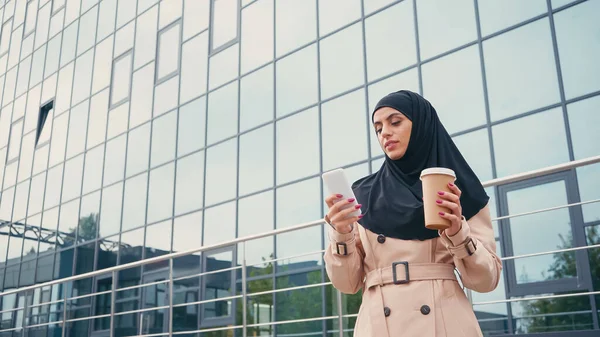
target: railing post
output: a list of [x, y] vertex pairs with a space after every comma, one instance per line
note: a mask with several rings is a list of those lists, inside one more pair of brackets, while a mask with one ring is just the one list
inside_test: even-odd
[[169, 260], [169, 336], [172, 336], [173, 330], [173, 263], [174, 259], [172, 258], [170, 259]]
[[338, 310], [338, 321], [339, 337], [343, 337], [344, 335], [343, 312], [343, 304], [342, 293], [338, 290], [336, 289], [337, 302]]
[[247, 337], [247, 297], [246, 274], [246, 253], [245, 255], [246, 247], [246, 241], [243, 241], [242, 244], [242, 301], [243, 301], [242, 305], [243, 311], [242, 313], [243, 337]]
[[66, 337], [67, 323], [67, 313], [68, 293], [68, 288], [67, 283], [63, 283], [63, 293], [64, 291], [63, 300], [63, 317], [62, 321], [63, 325], [62, 333], [62, 337]]
[[114, 337], [114, 324], [115, 302], [115, 298], [117, 279], [117, 272], [113, 270], [112, 275], [111, 298], [111, 302], [110, 325], [110, 331], [109, 335], [110, 337]]

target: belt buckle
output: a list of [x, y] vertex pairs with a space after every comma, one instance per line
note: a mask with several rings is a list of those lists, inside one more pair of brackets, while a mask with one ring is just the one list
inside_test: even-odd
[[344, 256], [346, 256], [348, 255], [347, 251], [347, 247], [346, 243], [342, 242], [337, 242], [336, 245], [337, 254]]
[[[394, 262], [392, 265], [393, 283], [396, 284], [405, 284], [409, 282], [410, 280], [409, 273], [409, 269], [408, 262], [406, 261], [401, 261], [397, 262]], [[406, 278], [405, 280], [399, 280], [397, 279], [396, 266], [400, 264], [403, 264], [405, 268]]]

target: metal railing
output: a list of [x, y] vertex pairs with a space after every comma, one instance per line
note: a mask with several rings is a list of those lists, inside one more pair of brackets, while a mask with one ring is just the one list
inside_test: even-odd
[[[92, 321], [104, 318], [110, 318], [110, 336], [113, 336], [115, 328], [115, 317], [133, 314], [140, 314], [140, 327], [133, 336], [143, 337], [158, 336], [173, 336], [216, 331], [242, 329], [242, 335], [246, 337], [248, 328], [272, 327], [288, 324], [338, 320], [338, 330], [332, 330], [342, 336], [345, 331], [351, 330], [343, 326], [344, 319], [355, 317], [358, 314], [343, 314], [341, 292], [335, 290], [337, 311], [337, 315], [249, 324], [247, 309], [249, 298], [282, 292], [328, 286], [332, 286], [332, 282], [327, 282], [249, 293], [247, 287], [247, 268], [309, 255], [324, 254], [324, 249], [289, 257], [275, 258], [250, 265], [246, 265], [246, 243], [250, 241], [323, 225], [323, 219], [314, 221], [219, 243], [200, 247], [185, 251], [172, 253], [56, 280], [5, 291], [0, 294], [0, 299], [12, 298], [18, 294], [31, 294], [34, 290], [62, 286], [62, 298], [46, 302], [27, 305], [28, 297], [24, 296], [25, 305], [0, 310], [0, 333], [51, 326], [62, 327], [62, 337], [66, 334], [68, 324], [86, 320]], [[187, 331], [173, 331], [173, 309], [227, 301], [232, 301], [231, 310], [236, 311], [234, 300], [242, 299], [242, 324], [230, 324], [226, 326], [205, 328]], [[174, 282], [230, 271], [233, 272], [241, 270], [241, 294], [223, 297], [173, 304]], [[241, 265], [174, 278], [174, 260], [183, 257], [241, 244]], [[168, 286], [168, 304], [143, 309], [140, 301], [139, 309], [115, 312], [116, 297], [119, 293], [163, 284]], [[139, 284], [118, 289], [118, 273], [134, 268], [153, 264], [168, 261], [168, 280], [144, 283], [141, 275]], [[600, 156], [595, 156], [554, 166], [488, 181], [483, 183], [484, 187], [497, 186], [564, 171], [600, 162]], [[69, 302], [110, 294], [110, 313], [72, 318], [68, 318]], [[93, 278], [110, 274], [112, 278], [111, 290], [69, 297], [68, 285], [75, 281]], [[145, 312], [167, 310], [168, 326], [167, 331], [149, 334], [142, 334], [143, 317]], [[579, 296], [600, 295], [600, 290], [575, 293], [517, 298], [478, 302], [472, 302], [473, 305], [495, 304]], [[502, 257], [504, 261], [530, 257], [596, 248], [600, 248], [599, 244], [514, 256]], [[52, 321], [34, 324], [27, 324], [30, 318], [29, 310], [45, 307], [56, 319]], [[600, 199], [586, 201], [523, 213], [494, 218], [493, 221], [523, 216], [565, 208], [600, 202]], [[10, 317], [11, 327], [3, 328], [3, 317]], [[22, 322], [18, 322], [12, 315], [21, 313]], [[57, 311], [50, 311], [51, 306], [61, 308]], [[471, 298], [470, 290], [467, 289], [467, 296]], [[231, 291], [236, 294], [236, 286]], [[93, 309], [90, 304], [90, 314]]]

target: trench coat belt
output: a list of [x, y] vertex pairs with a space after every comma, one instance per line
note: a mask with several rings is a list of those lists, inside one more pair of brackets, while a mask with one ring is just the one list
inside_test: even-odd
[[454, 266], [446, 263], [410, 263], [406, 261], [394, 262], [391, 266], [373, 270], [367, 273], [364, 284], [365, 291], [373, 291], [373, 301], [371, 301], [369, 310], [371, 318], [371, 324], [381, 329], [385, 332], [382, 337], [394, 337], [387, 329], [387, 323], [384, 314], [384, 304], [381, 286], [387, 285], [392, 286], [401, 286], [412, 281], [431, 280], [440, 280], [444, 279], [451, 280], [457, 280], [454, 270]]

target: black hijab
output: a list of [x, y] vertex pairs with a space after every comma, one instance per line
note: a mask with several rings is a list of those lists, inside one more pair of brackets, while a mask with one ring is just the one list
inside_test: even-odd
[[390, 107], [404, 114], [412, 123], [412, 130], [405, 156], [397, 160], [392, 160], [386, 155], [385, 161], [379, 171], [355, 182], [352, 187], [358, 202], [362, 204], [363, 219], [358, 220], [360, 224], [374, 233], [405, 240], [426, 240], [439, 236], [437, 230], [431, 230], [424, 227], [424, 214], [422, 198], [422, 185], [419, 177], [422, 170], [431, 167], [444, 167], [454, 170], [457, 177], [456, 184], [461, 190], [461, 204], [463, 216], [468, 220], [482, 209], [487, 203], [489, 199], [481, 183], [459, 151], [441, 123], [433, 106], [421, 96], [410, 91], [402, 90], [388, 95], [381, 99], [373, 112], [372, 119], [375, 112], [381, 107]]

